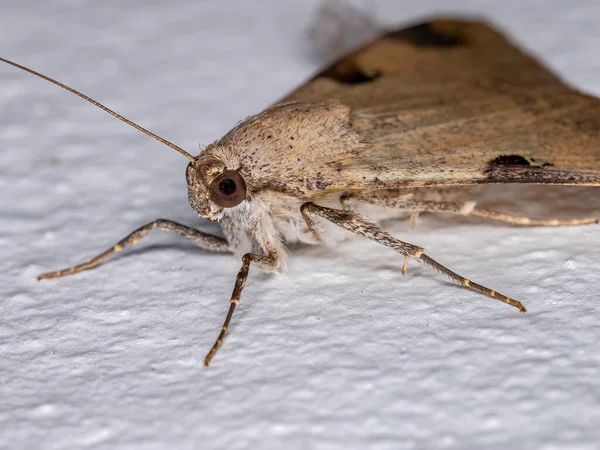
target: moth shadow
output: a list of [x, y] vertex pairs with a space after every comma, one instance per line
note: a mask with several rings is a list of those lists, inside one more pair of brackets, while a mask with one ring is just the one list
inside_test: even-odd
[[[506, 185], [491, 185], [483, 187], [478, 199], [478, 206], [490, 209], [496, 209], [504, 212], [541, 218], [563, 218], [586, 217], [600, 214], [600, 198], [597, 187], [559, 186], [537, 185], [518, 185], [508, 184]], [[482, 219], [481, 223], [493, 223]]]

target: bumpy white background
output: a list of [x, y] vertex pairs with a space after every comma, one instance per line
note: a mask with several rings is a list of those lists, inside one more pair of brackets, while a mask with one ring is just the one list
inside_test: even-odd
[[[187, 202], [184, 158], [62, 90], [5, 65], [0, 65], [0, 448], [134, 448], [596, 448], [600, 440], [600, 255], [598, 226], [566, 229], [520, 229], [463, 218], [423, 216], [414, 230], [404, 222], [388, 225], [395, 235], [428, 248], [432, 256], [476, 280], [524, 301], [530, 311], [526, 314], [454, 286], [432, 271], [413, 262], [406, 277], [400, 275], [401, 257], [389, 250], [358, 238], [332, 248], [292, 247], [289, 275], [274, 278], [253, 270], [224, 346], [208, 369], [201, 364], [219, 329], [239, 264], [232, 256], [204, 252], [177, 237], [157, 232], [96, 270], [63, 279], [36, 282], [36, 274], [78, 262], [107, 248], [133, 228], [162, 216], [218, 233], [218, 227], [196, 217]], [[194, 153], [224, 133], [239, 120], [273, 102], [317, 70], [304, 32], [318, 1], [219, 1], [199, 2], [3, 1], [0, 17], [0, 54], [35, 68], [77, 88]], [[401, 24], [440, 11], [481, 15], [495, 22], [574, 85], [600, 95], [600, 7], [597, 1], [372, 1], [375, 14], [387, 24]], [[528, 189], [525, 193], [500, 188], [498, 205], [507, 210], [564, 216], [600, 214], [598, 191]]]

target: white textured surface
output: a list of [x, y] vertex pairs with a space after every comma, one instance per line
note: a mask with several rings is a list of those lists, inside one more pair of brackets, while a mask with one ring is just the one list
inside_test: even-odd
[[[196, 217], [186, 202], [185, 159], [64, 91], [7, 66], [0, 66], [0, 438], [0, 448], [507, 448], [595, 448], [600, 439], [600, 255], [598, 227], [563, 229], [521, 229], [457, 218], [424, 216], [413, 231], [404, 222], [390, 226], [395, 235], [429, 248], [430, 254], [459, 272], [524, 301], [530, 310], [526, 315], [450, 284], [432, 271], [412, 263], [406, 277], [400, 275], [401, 260], [395, 253], [360, 239], [334, 248], [294, 248], [286, 277], [268, 277], [253, 269], [226, 343], [208, 370], [201, 364], [220, 327], [239, 263], [230, 256], [203, 252], [176, 237], [155, 232], [136, 247], [96, 269], [73, 277], [37, 283], [36, 274], [75, 263], [108, 247], [132, 229], [155, 218], [166, 217], [216, 232], [216, 227]], [[3, 1], [0, 17], [0, 54], [30, 66], [75, 87], [194, 153], [247, 115], [256, 112], [290, 90], [318, 68], [308, 55], [304, 29], [317, 2], [246, 1], [176, 2], [63, 2]], [[390, 23], [405, 22], [439, 10], [486, 15], [575, 85], [600, 95], [600, 8], [597, 1], [453, 1], [389, 2], [375, 1], [378, 16]], [[515, 210], [563, 215], [600, 214], [598, 190], [533, 190]], [[509, 206], [511, 190], [503, 190], [502, 206]]]

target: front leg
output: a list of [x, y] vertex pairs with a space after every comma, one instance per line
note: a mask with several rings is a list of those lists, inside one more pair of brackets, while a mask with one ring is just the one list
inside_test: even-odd
[[205, 358], [204, 365], [208, 366], [216, 353], [221, 346], [225, 335], [226, 334], [234, 311], [237, 305], [240, 301], [241, 294], [246, 282], [248, 276], [250, 265], [254, 264], [265, 271], [273, 271], [279, 266], [279, 259], [277, 253], [272, 253], [268, 256], [263, 256], [252, 253], [247, 253], [242, 258], [242, 266], [237, 275], [233, 291], [230, 300], [230, 304], [228, 312], [218, 337], [215, 343]]
[[40, 274], [37, 280], [59, 277], [77, 273], [85, 270], [92, 269], [115, 253], [119, 252], [128, 246], [133, 245], [149, 233], [154, 228], [175, 232], [191, 240], [197, 245], [205, 249], [222, 252], [230, 252], [231, 250], [227, 241], [223, 238], [211, 235], [173, 221], [164, 219], [159, 219], [142, 226], [125, 237], [112, 247], [104, 252], [85, 262], [78, 265], [61, 270]]
[[305, 219], [312, 220], [311, 215], [318, 216], [354, 233], [368, 238], [397, 251], [405, 256], [403, 272], [406, 268], [406, 263], [410, 257], [419, 260], [466, 288], [501, 301], [517, 308], [522, 312], [526, 312], [525, 308], [520, 302], [474, 282], [450, 270], [425, 254], [425, 249], [396, 239], [373, 223], [350, 211], [344, 211], [323, 207], [310, 202], [301, 205], [301, 211]]

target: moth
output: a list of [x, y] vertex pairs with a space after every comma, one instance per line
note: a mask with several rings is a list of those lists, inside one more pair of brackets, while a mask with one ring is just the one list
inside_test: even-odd
[[[236, 278], [226, 318], [217, 339], [203, 362], [208, 365], [222, 344], [252, 265], [268, 273], [285, 269], [287, 243], [300, 242], [315, 244], [339, 237], [335, 229], [360, 235], [395, 250], [404, 257], [403, 274], [410, 258], [424, 263], [462, 286], [525, 311], [520, 302], [459, 275], [430, 257], [422, 247], [394, 238], [377, 224], [379, 219], [395, 211], [411, 215], [413, 221], [420, 212], [441, 212], [480, 217], [521, 226], [562, 226], [598, 223], [598, 218], [536, 219], [479, 208], [476, 201], [456, 201], [456, 193], [486, 184], [510, 183], [600, 186], [600, 100], [574, 90], [486, 23], [451, 19], [433, 20], [390, 32], [345, 55], [271, 107], [247, 119], [194, 156], [68, 86], [10, 60], [1, 60], [60, 86], [182, 154], [189, 160], [186, 171], [189, 202], [198, 215], [221, 224], [225, 238], [210, 235], [174, 221], [158, 219], [137, 229], [106, 251], [80, 265], [39, 275], [38, 279], [59, 277], [94, 268], [115, 253], [136, 243], [155, 228], [172, 231], [209, 250], [234, 253], [243, 262]], [[381, 211], [375, 216], [365, 216], [366, 209]]]

